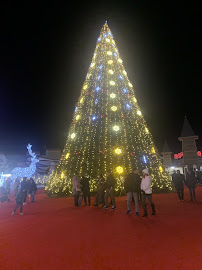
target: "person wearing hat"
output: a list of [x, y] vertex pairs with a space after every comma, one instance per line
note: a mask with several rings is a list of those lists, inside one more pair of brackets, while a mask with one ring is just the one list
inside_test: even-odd
[[138, 196], [140, 189], [141, 178], [140, 177], [138, 173], [139, 172], [137, 168], [133, 168], [132, 172], [128, 174], [126, 178], [124, 183], [124, 187], [126, 191], [127, 195], [127, 207], [128, 209], [126, 213], [128, 215], [131, 211], [131, 197], [133, 197], [134, 198], [135, 206], [136, 215], [139, 215], [139, 209]]
[[152, 215], [154, 215], [156, 214], [155, 209], [154, 202], [153, 204], [152, 197], [152, 190], [151, 186], [152, 180], [151, 176], [149, 174], [149, 170], [150, 169], [146, 168], [142, 171], [143, 175], [141, 183], [141, 188], [142, 200], [142, 204], [144, 212], [143, 217], [146, 217], [147, 215], [146, 202], [145, 202], [147, 197], [148, 199], [148, 200], [152, 208]]

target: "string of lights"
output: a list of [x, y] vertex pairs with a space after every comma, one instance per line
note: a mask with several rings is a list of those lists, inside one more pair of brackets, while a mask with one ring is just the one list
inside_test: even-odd
[[137, 167], [141, 169], [146, 167], [150, 168], [153, 179], [153, 188], [167, 190], [172, 189], [170, 176], [165, 172], [162, 166], [161, 161], [151, 135], [142, 114], [134, 94], [133, 86], [129, 80], [111, 32], [106, 22], [105, 23], [98, 38], [94, 54], [74, 112], [73, 117], [62, 156], [57, 167], [52, 173], [46, 186], [47, 192], [51, 194], [64, 193], [71, 193], [71, 179], [76, 174], [89, 176], [91, 180], [91, 191], [96, 191], [96, 179], [99, 173], [105, 175], [107, 170], [111, 170], [117, 180], [116, 191], [122, 190], [124, 176], [131, 171], [132, 167]]

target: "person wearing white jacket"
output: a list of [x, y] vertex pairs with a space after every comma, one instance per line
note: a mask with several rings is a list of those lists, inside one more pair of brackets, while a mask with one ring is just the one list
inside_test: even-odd
[[146, 168], [142, 171], [143, 175], [141, 183], [141, 190], [142, 204], [144, 212], [143, 218], [147, 216], [146, 201], [145, 203], [147, 197], [152, 209], [152, 215], [155, 215], [155, 208], [154, 204], [152, 200], [152, 190], [151, 186], [152, 180], [151, 176], [149, 176], [149, 172], [148, 168]]

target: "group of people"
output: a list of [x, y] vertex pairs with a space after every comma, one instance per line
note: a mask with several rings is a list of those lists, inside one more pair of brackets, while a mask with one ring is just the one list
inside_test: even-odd
[[37, 187], [35, 182], [34, 182], [33, 178], [27, 179], [27, 177], [23, 177], [23, 179], [21, 183], [20, 182], [17, 178], [15, 181], [13, 187], [15, 196], [15, 200], [16, 204], [14, 209], [12, 213], [13, 216], [18, 208], [19, 206], [20, 208], [20, 215], [22, 215], [24, 214], [22, 210], [23, 210], [23, 205], [26, 205], [27, 203], [27, 194], [29, 197], [31, 202], [33, 203], [35, 200], [35, 195], [37, 191]]
[[[133, 197], [135, 204], [135, 209], [136, 215], [139, 215], [139, 195], [142, 201], [142, 205], [144, 212], [143, 217], [147, 217], [146, 201], [146, 197], [151, 205], [152, 211], [152, 215], [155, 215], [155, 208], [154, 204], [152, 200], [152, 190], [151, 186], [152, 180], [151, 175], [150, 177], [148, 168], [145, 168], [142, 172], [142, 178], [139, 174], [139, 170], [135, 167], [130, 174], [128, 174], [124, 182], [124, 187], [126, 191], [127, 195], [127, 207], [128, 209], [126, 213], [128, 215], [131, 211], [131, 197]], [[94, 206], [101, 204], [103, 209], [107, 210], [109, 205], [108, 200], [110, 196], [112, 206], [112, 210], [116, 210], [116, 205], [115, 198], [114, 194], [116, 181], [114, 177], [110, 171], [106, 171], [106, 181], [101, 173], [98, 176], [98, 188], [97, 192], [95, 196], [95, 201]], [[74, 202], [75, 206], [80, 206], [83, 198], [84, 198], [84, 202], [87, 207], [86, 197], [88, 197], [88, 203], [90, 206], [90, 188], [89, 183], [90, 179], [83, 176], [81, 179], [76, 175], [72, 178]]]
[[195, 191], [195, 190], [197, 183], [197, 178], [192, 170], [188, 169], [188, 170], [185, 176], [184, 175], [180, 173], [180, 170], [174, 171], [172, 175], [172, 181], [175, 187], [176, 191], [178, 195], [179, 201], [184, 201], [184, 186], [186, 185], [189, 190], [190, 194], [191, 201], [196, 200]]

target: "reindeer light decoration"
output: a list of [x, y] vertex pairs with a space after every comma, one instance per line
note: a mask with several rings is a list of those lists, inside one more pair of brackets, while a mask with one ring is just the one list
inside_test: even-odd
[[31, 147], [32, 149], [32, 145], [30, 144], [28, 144], [27, 147], [29, 153], [32, 158], [31, 159], [31, 165], [28, 167], [23, 168], [21, 167], [17, 167], [12, 170], [12, 176], [13, 180], [14, 180], [19, 177], [20, 178], [27, 177], [29, 178], [35, 173], [36, 169], [36, 164], [39, 160], [36, 158], [36, 154], [32, 152]]

